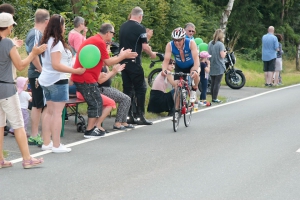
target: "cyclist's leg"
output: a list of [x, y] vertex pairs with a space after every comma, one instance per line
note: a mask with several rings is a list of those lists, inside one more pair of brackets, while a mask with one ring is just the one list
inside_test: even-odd
[[[193, 78], [194, 81], [194, 85], [191, 87], [197, 90], [198, 89], [198, 85], [200, 81], [200, 76], [198, 75]], [[193, 71], [194, 70], [190, 70], [191, 75]], [[197, 71], [199, 72], [200, 68], [200, 66]]]

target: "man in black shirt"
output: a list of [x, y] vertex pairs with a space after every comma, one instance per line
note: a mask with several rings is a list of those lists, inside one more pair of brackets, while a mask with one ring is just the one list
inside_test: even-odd
[[[152, 122], [146, 120], [144, 116], [145, 102], [145, 98], [147, 87], [144, 76], [144, 72], [142, 66], [141, 59], [141, 55], [142, 51], [146, 52], [151, 58], [156, 58], [156, 53], [152, 51], [150, 46], [148, 45], [146, 29], [142, 24], [140, 24], [143, 18], [143, 10], [139, 7], [135, 7], [130, 14], [130, 19], [121, 25], [119, 37], [120, 45], [120, 49], [132, 49], [132, 52], [137, 52], [138, 56], [134, 60], [130, 59], [125, 59], [120, 63], [126, 63], [126, 67], [122, 72], [123, 88], [123, 92], [129, 96], [133, 98], [133, 91], [136, 97], [137, 111], [137, 119], [136, 123], [139, 125], [152, 125]], [[134, 123], [135, 119], [133, 117], [131, 109], [130, 108], [129, 114], [129, 118], [128, 123]]]

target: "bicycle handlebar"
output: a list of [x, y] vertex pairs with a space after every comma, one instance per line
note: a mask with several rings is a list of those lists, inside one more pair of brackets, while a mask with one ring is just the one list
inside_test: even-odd
[[190, 76], [190, 73], [176, 72], [170, 72], [166, 74], [177, 75], [181, 77], [182, 76]]

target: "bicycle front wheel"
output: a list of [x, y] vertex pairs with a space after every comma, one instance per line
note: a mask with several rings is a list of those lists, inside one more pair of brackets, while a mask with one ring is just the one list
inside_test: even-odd
[[186, 108], [187, 106], [186, 111], [184, 114], [184, 123], [187, 128], [190, 124], [192, 116], [192, 112], [194, 108], [193, 102], [192, 104], [190, 101], [190, 100], [189, 98], [186, 102]]
[[173, 115], [173, 126], [174, 132], [177, 132], [179, 124], [179, 123], [181, 117], [182, 103], [182, 95], [181, 88], [178, 87], [175, 92], [174, 99], [174, 111], [175, 111]]

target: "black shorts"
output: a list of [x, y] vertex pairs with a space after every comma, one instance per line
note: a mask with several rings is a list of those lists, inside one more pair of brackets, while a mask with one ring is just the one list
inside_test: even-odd
[[102, 98], [100, 94], [100, 88], [98, 87], [98, 83], [80, 83], [74, 82], [78, 91], [81, 93], [85, 100], [88, 106], [88, 110], [87, 113], [89, 118], [97, 118], [101, 116], [102, 114], [102, 108], [103, 103]]
[[[191, 67], [187, 68], [181, 68], [177, 66], [179, 65], [175, 64], [175, 73], [180, 72], [186, 73], [190, 73], [190, 71], [193, 66], [193, 64]], [[175, 75], [174, 78], [174, 80], [179, 80], [179, 76], [177, 75]], [[185, 77], [184, 78], [185, 80]]]
[[263, 61], [264, 65], [263, 71], [266, 72], [274, 72], [275, 70], [276, 58], [273, 59], [269, 61]]
[[32, 94], [32, 107], [36, 107], [37, 109], [42, 108], [44, 108], [46, 106], [46, 102], [43, 94], [43, 90], [41, 86], [40, 85], [36, 85], [36, 79], [38, 78], [29, 78], [29, 81]]

